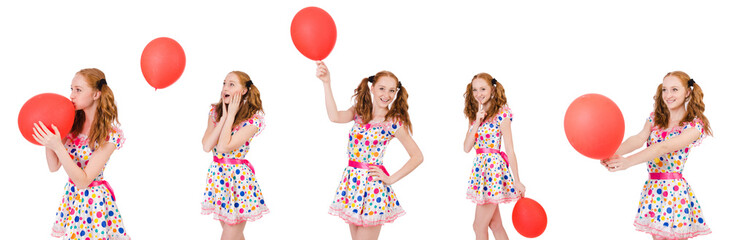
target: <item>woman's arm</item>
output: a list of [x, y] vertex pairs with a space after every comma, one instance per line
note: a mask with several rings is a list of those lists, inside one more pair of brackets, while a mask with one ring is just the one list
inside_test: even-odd
[[618, 155], [623, 155], [634, 151], [638, 149], [643, 146], [648, 139], [650, 135], [651, 129], [651, 124], [647, 119], [644, 125], [644, 128], [638, 133], [630, 137], [623, 142], [617, 150], [615, 154]]
[[370, 166], [369, 171], [370, 175], [373, 177], [373, 181], [382, 180], [384, 184], [391, 185], [398, 181], [409, 174], [423, 162], [423, 157], [422, 153], [416, 143], [409, 134], [407, 127], [402, 127], [395, 132], [395, 136], [401, 143], [410, 156], [410, 158], [403, 167], [396, 172], [389, 176], [387, 176], [379, 167]]
[[61, 166], [61, 163], [60, 163], [58, 158], [53, 149], [47, 147], [45, 148], [46, 152], [46, 156], [48, 165], [50, 172], [54, 172], [58, 171]]
[[476, 135], [483, 119], [485, 116], [485, 111], [482, 104], [479, 104], [479, 111], [477, 112], [476, 119], [472, 125], [470, 125], [465, 137], [464, 144], [464, 152], [469, 153], [473, 147], [476, 141]]
[[74, 184], [80, 189], [87, 188], [100, 173], [111, 155], [116, 148], [115, 144], [110, 144], [105, 142], [90, 155], [89, 161], [85, 168], [80, 168], [71, 158], [64, 146], [61, 142], [61, 138], [58, 129], [52, 124], [53, 133], [43, 124], [39, 122], [39, 124], [36, 124], [34, 130], [34, 139], [48, 148], [52, 149], [53, 152]]
[[325, 64], [321, 61], [317, 61], [317, 76], [322, 82], [324, 86], [325, 102], [328, 117], [330, 121], [337, 123], [346, 123], [352, 121], [354, 118], [354, 109], [355, 108], [351, 107], [347, 110], [343, 111], [339, 111], [335, 102], [332, 91], [330, 83], [330, 74]]
[[701, 135], [700, 131], [696, 128], [688, 128], [679, 135], [670, 139], [654, 144], [637, 153], [625, 158], [619, 155], [613, 156], [606, 162], [608, 170], [612, 172], [617, 171], [624, 170], [632, 166], [655, 159], [656, 158], [667, 153], [676, 151], [687, 146], [698, 139]]
[[514, 183], [518, 194], [523, 196], [525, 192], [525, 187], [521, 182], [519, 173], [517, 160], [514, 149], [513, 141], [513, 137], [511, 129], [511, 120], [507, 118], [501, 122], [500, 128], [502, 136], [502, 142], [504, 145], [510, 168], [513, 170], [512, 173], [515, 181]]
[[[224, 112], [223, 116], [221, 116], [221, 122], [216, 125], [213, 120], [214, 116], [208, 118], [208, 122], [206, 130], [202, 139], [203, 150], [206, 152], [210, 152], [217, 144], [223, 127], [225, 123], [225, 119], [227, 118], [227, 114]], [[225, 106], [222, 107], [225, 109]]]

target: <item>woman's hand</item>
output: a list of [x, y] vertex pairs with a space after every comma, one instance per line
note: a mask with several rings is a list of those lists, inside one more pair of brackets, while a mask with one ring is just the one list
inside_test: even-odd
[[326, 65], [321, 61], [316, 61], [317, 66], [317, 70], [316, 75], [323, 83], [329, 83], [330, 81], [330, 74], [328, 69]]
[[46, 147], [53, 150], [58, 151], [59, 148], [63, 148], [63, 144], [61, 141], [61, 137], [59, 132], [55, 125], [51, 125], [53, 132], [48, 129], [43, 123], [39, 121], [38, 123], [34, 123], [33, 131], [34, 131], [33, 137], [37, 142]]
[[234, 118], [238, 111], [240, 107], [241, 103], [242, 95], [239, 93], [237, 93], [232, 96], [232, 100], [231, 101], [228, 105], [228, 109], [227, 110], [230, 115], [230, 116]]
[[628, 159], [623, 157], [619, 155], [614, 155], [608, 159], [604, 160], [601, 160], [602, 164], [606, 167], [608, 171], [613, 172], [624, 170], [631, 166]]
[[383, 170], [376, 166], [369, 166], [368, 172], [371, 177], [372, 177], [372, 181], [376, 181], [380, 180], [386, 185], [390, 185], [394, 183], [393, 179], [389, 176], [385, 174]]

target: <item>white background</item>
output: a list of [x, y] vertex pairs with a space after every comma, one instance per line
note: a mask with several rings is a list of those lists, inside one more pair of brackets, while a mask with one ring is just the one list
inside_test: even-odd
[[[17, 113], [25, 101], [38, 93], [53, 92], [68, 96], [70, 81], [77, 70], [93, 66], [104, 71], [118, 103], [119, 117], [128, 142], [113, 155], [104, 174], [115, 190], [127, 232], [135, 239], [218, 239], [221, 229], [211, 216], [200, 215], [200, 203], [211, 155], [203, 152], [200, 144], [210, 104], [217, 102], [225, 74], [232, 70], [247, 71], [261, 91], [268, 127], [254, 142], [248, 158], [252, 161], [271, 213], [245, 227], [247, 239], [348, 239], [349, 231], [343, 220], [326, 214], [345, 165], [348, 124], [332, 124], [326, 117], [322, 87], [315, 75], [315, 64], [297, 51], [290, 38], [290, 21], [299, 9], [317, 5], [330, 13], [337, 24], [337, 44], [326, 61], [332, 73], [334, 94], [340, 110], [351, 106], [350, 96], [361, 79], [384, 69], [394, 72], [407, 88], [415, 139], [425, 155], [425, 163], [393, 187], [408, 214], [383, 227], [381, 239], [471, 239], [474, 204], [464, 198], [474, 153], [463, 153], [462, 145], [467, 123], [462, 113], [464, 89], [474, 74], [487, 71], [503, 83], [514, 117], [513, 127], [515, 148], [527, 196], [539, 201], [548, 213], [549, 225], [541, 239], [651, 239], [632, 226], [646, 172], [644, 164], [619, 173], [609, 173], [596, 161], [582, 156], [570, 146], [563, 132], [563, 117], [568, 104], [583, 93], [600, 93], [614, 100], [624, 113], [627, 137], [638, 132], [652, 109], [654, 90], [668, 71], [684, 70], [704, 88], [707, 115], [715, 133], [692, 153], [684, 174], [699, 198], [706, 220], [714, 233], [699, 239], [729, 239], [726, 201], [727, 141], [726, 85], [729, 47], [727, 6], [700, 1], [611, 1], [603, 4], [592, 1], [541, 1], [444, 3], [373, 1], [358, 3], [339, 1], [280, 1], [183, 3], [179, 1], [46, 1], [4, 1], [0, 6], [0, 55], [2, 154], [0, 212], [0, 239], [48, 239], [67, 176], [64, 171], [48, 173], [43, 148], [27, 143], [17, 130]], [[184, 47], [188, 62], [183, 76], [169, 88], [154, 91], [143, 78], [139, 63], [142, 50], [149, 41], [160, 36], [172, 37]], [[384, 160], [392, 173], [405, 163], [408, 156], [398, 141], [394, 141]], [[500, 207], [510, 239], [522, 239], [511, 224], [512, 203]]]

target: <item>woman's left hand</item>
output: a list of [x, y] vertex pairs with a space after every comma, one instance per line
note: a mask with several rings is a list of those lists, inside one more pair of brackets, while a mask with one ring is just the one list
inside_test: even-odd
[[519, 181], [518, 181], [514, 183], [514, 188], [515, 188], [518, 195], [522, 197], [524, 197], [525, 193], [525, 186]]
[[228, 110], [227, 108], [229, 115], [234, 119], [240, 107], [242, 99], [242, 95], [241, 93], [237, 93], [233, 95], [231, 101], [228, 106]]
[[618, 155], [615, 155], [606, 160], [603, 160], [604, 166], [611, 172], [613, 172], [627, 169], [630, 166], [628, 162], [628, 159]]
[[34, 123], [33, 132], [34, 130], [33, 138], [39, 143], [44, 146], [54, 150], [60, 147], [64, 147], [61, 141], [61, 137], [59, 131], [55, 125], [51, 125], [53, 132], [48, 129], [43, 123], [39, 121], [38, 123]]
[[371, 177], [372, 177], [372, 181], [375, 181], [380, 180], [386, 185], [390, 185], [394, 183], [392, 178], [383, 172], [379, 167], [373, 166], [369, 166], [368, 172]]

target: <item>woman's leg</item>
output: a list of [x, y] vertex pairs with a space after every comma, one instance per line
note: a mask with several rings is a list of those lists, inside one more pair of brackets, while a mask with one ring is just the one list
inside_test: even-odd
[[476, 240], [488, 240], [488, 230], [491, 220], [498, 205], [494, 204], [484, 204], [482, 205], [477, 205], [476, 208], [474, 221], [473, 226], [474, 231], [476, 236]]

